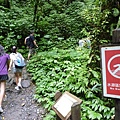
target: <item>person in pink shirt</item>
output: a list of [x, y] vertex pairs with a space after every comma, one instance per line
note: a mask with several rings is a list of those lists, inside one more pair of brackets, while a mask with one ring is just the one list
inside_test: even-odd
[[8, 80], [8, 67], [10, 59], [10, 58], [9, 54], [5, 53], [4, 48], [1, 44], [0, 46], [0, 112], [2, 113], [3, 112], [2, 105], [3, 98], [5, 97], [5, 92], [6, 84], [6, 80]]

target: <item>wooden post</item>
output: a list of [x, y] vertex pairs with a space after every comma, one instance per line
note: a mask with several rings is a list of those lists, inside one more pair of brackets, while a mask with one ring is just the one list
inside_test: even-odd
[[[113, 30], [112, 43], [114, 44], [118, 44], [119, 43], [120, 45], [120, 29], [117, 29]], [[115, 99], [115, 120], [120, 120], [120, 99]]]
[[[55, 101], [57, 101], [59, 99], [62, 94], [61, 92], [57, 91], [55, 95]], [[56, 116], [56, 120], [61, 120], [59, 116], [57, 114]]]
[[72, 120], [81, 120], [80, 109], [80, 104], [77, 102], [73, 104], [71, 108], [71, 116]]
[[55, 101], [57, 101], [59, 99], [62, 94], [61, 92], [57, 91], [55, 94]]
[[115, 120], [120, 120], [120, 100], [119, 99], [115, 99]]
[[113, 29], [112, 38], [112, 43], [115, 44], [120, 44], [120, 29], [115, 29], [114, 31]]

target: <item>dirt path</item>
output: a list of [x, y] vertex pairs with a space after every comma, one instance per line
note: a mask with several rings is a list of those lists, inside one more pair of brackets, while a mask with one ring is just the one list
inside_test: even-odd
[[3, 107], [4, 111], [1, 115], [0, 113], [0, 120], [43, 120], [43, 116], [45, 115], [45, 111], [41, 106], [40, 104], [36, 104], [38, 103], [34, 100], [35, 86], [31, 81], [29, 75], [26, 71], [26, 68], [24, 68], [23, 73], [23, 81], [29, 81], [28, 83], [24, 83], [29, 87], [25, 87], [19, 91], [17, 91], [13, 88], [15, 88], [14, 80], [13, 82], [14, 77], [13, 79], [13, 74], [9, 73], [10, 80], [7, 83], [6, 90], [7, 100], [6, 98], [4, 102], [3, 103]]

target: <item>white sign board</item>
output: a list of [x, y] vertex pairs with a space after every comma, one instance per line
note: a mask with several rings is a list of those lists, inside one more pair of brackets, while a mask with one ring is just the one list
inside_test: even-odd
[[71, 108], [74, 103], [78, 102], [80, 105], [82, 102], [82, 100], [81, 100], [75, 96], [66, 91], [57, 101], [52, 108], [53, 108], [53, 109], [58, 115], [62, 120], [67, 120], [69, 117], [71, 113]]

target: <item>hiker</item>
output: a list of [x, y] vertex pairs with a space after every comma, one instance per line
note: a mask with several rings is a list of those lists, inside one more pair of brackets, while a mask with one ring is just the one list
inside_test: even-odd
[[25, 44], [29, 50], [28, 54], [28, 58], [27, 58], [29, 62], [29, 60], [32, 54], [35, 54], [35, 47], [39, 48], [38, 47], [38, 46], [34, 37], [34, 33], [35, 32], [31, 31], [29, 36], [25, 38], [24, 44], [25, 42]]
[[84, 47], [85, 43], [85, 41], [83, 40], [79, 40], [79, 46], [80, 48]]
[[1, 44], [0, 46], [0, 110], [1, 114], [3, 111], [2, 106], [2, 102], [5, 96], [6, 81], [7, 79], [8, 81], [8, 69], [10, 58], [9, 54], [5, 53], [4, 48]]
[[[21, 67], [19, 67], [15, 64], [18, 63], [20, 63], [20, 60], [24, 61], [24, 60], [23, 56], [18, 52], [17, 53], [17, 48], [18, 47], [14, 46], [12, 48], [12, 53], [10, 55], [10, 62], [9, 69], [10, 71], [12, 67], [12, 71], [15, 75], [16, 85], [18, 85], [14, 88], [17, 90], [21, 90], [19, 89], [22, 88], [21, 82], [22, 78], [22, 70], [25, 65], [25, 63], [23, 62], [24, 65], [22, 66], [21, 64]], [[19, 57], [20, 59], [21, 60], [18, 59]]]

